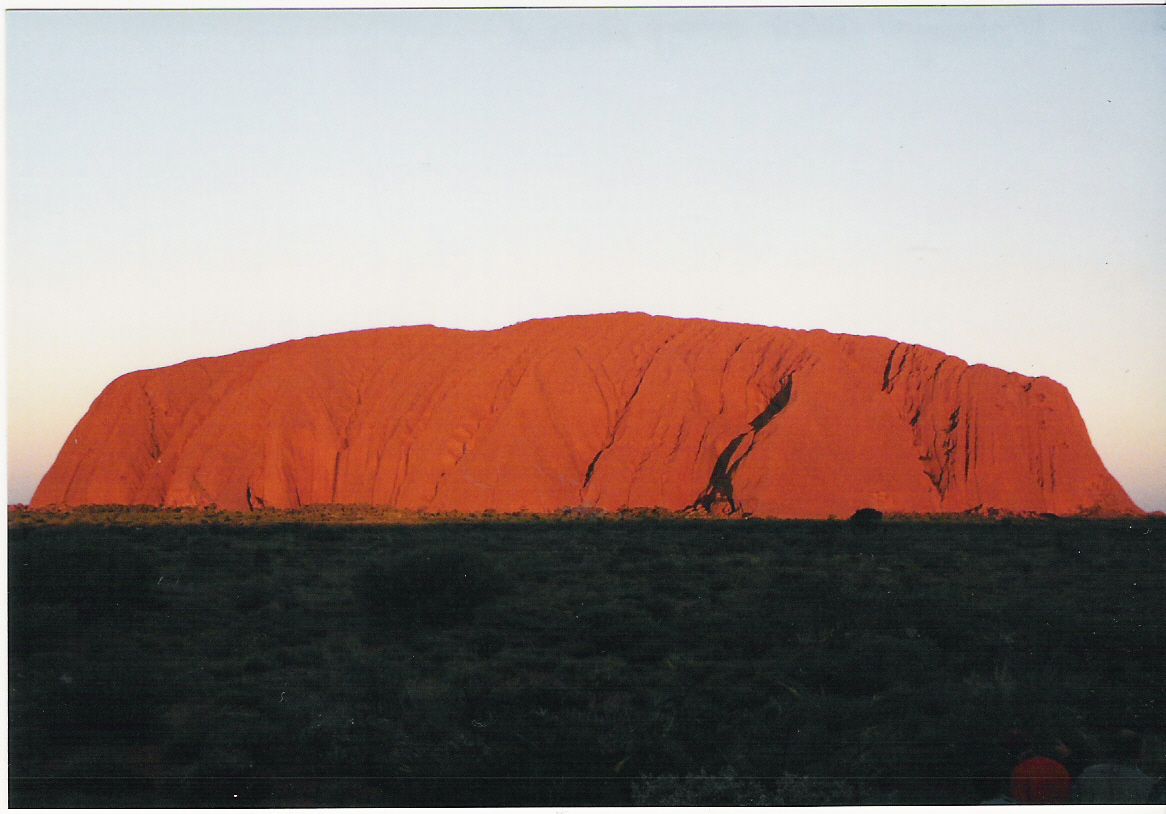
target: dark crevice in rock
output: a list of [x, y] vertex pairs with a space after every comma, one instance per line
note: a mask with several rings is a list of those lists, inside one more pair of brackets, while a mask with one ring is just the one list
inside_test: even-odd
[[586, 470], [585, 477], [583, 483], [583, 488], [585, 489], [591, 480], [594, 473], [595, 467], [599, 460], [605, 450], [602, 449], [596, 453]]
[[[962, 442], [956, 432], [960, 425], [962, 407], [956, 407], [949, 416], [948, 427], [937, 430], [928, 449], [919, 457], [924, 473], [930, 481], [942, 500], [946, 496], [958, 474], [956, 463], [956, 454]], [[962, 441], [964, 457], [963, 478], [964, 482], [969, 481], [972, 455], [970, 424], [965, 423]], [[921, 408], [917, 408], [910, 422], [912, 427], [916, 426], [921, 416]]]
[[[762, 412], [751, 421], [749, 430], [734, 437], [718, 457], [715, 463], [706, 489], [689, 508], [694, 509], [699, 508], [711, 513], [718, 507], [723, 513], [736, 513], [740, 508], [734, 497], [733, 476], [752, 450], [758, 433], [774, 419], [788, 404], [792, 395], [793, 378], [791, 373]], [[734, 457], [747, 438], [750, 444], [739, 457]]]
[[732, 472], [736, 470], [730, 464], [733, 455], [740, 446], [748, 433], [742, 433], [734, 438], [718, 457], [713, 469], [708, 486], [702, 496], [693, 503], [694, 507], [699, 507], [711, 512], [715, 505], [727, 505], [730, 512], [735, 512], [737, 508], [733, 495]]
[[781, 388], [761, 413], [750, 423], [754, 433], [758, 432], [762, 429], [779, 413], [788, 405], [792, 392], [792, 373], [783, 383]]
[[949, 437], [942, 443], [942, 459], [939, 463], [939, 468], [932, 479], [941, 497], [945, 496], [951, 484], [952, 474], [952, 466], [956, 445], [955, 441]]
[[261, 510], [265, 508], [265, 500], [256, 494], [249, 483], [246, 488], [246, 500], [249, 511], [257, 510]]
[[[335, 503], [336, 499], [338, 485], [338, 481], [341, 459], [342, 451], [337, 451], [334, 458], [334, 468], [332, 477], [331, 496], [331, 502]], [[345, 442], [345, 446], [347, 446], [347, 442]]]
[[728, 374], [728, 370], [733, 360], [745, 343], [745, 339], [737, 344], [726, 358], [722, 367], [721, 376], [722, 387], [721, 392], [721, 411], [723, 414], [724, 408], [724, 382]]
[[634, 388], [619, 414], [605, 443], [592, 459], [586, 471], [584, 480], [580, 488], [581, 493], [587, 488], [593, 476], [597, 465], [602, 455], [610, 449], [614, 444], [620, 428], [628, 414], [650, 370], [661, 352], [679, 334], [673, 334], [666, 339], [651, 355], [647, 363], [640, 373]]
[[972, 446], [971, 427], [969, 422], [964, 431], [964, 480], [966, 483], [969, 479], [973, 453]]
[[157, 422], [155, 406], [146, 387], [142, 385], [142, 392], [147, 404], [149, 413], [148, 424], [148, 429], [150, 441], [150, 458], [156, 462], [160, 457], [161, 453], [160, 444], [157, 437], [157, 431], [156, 424]]
[[883, 376], [882, 389], [885, 392], [889, 392], [891, 388], [891, 372], [895, 356], [900, 344], [896, 343], [888, 357], [884, 370]]
[[925, 472], [930, 481], [942, 497], [946, 489], [942, 486], [942, 473], [934, 471], [929, 469], [925, 469]]
[[[915, 346], [905, 346], [901, 343], [896, 343], [887, 360], [883, 374], [882, 390], [889, 393], [893, 389], [895, 381], [901, 376], [905, 367], [911, 350]], [[897, 367], [894, 362], [898, 353], [898, 362]]]
[[[350, 411], [341, 434], [339, 448], [335, 455], [331, 494], [331, 501], [335, 503], [338, 486], [338, 479], [342, 455], [349, 447], [352, 428], [362, 405], [364, 391], [368, 380], [367, 376], [362, 378], [356, 388], [355, 401]], [[297, 504], [300, 502], [297, 495]]]

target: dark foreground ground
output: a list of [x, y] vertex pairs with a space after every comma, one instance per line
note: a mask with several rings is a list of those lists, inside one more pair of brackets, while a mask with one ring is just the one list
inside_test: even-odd
[[42, 515], [17, 511], [9, 517], [10, 798], [12, 806], [304, 806], [975, 803], [1000, 794], [1011, 766], [1001, 741], [1013, 727], [1068, 741], [1083, 764], [1095, 756], [1107, 732], [1126, 726], [1145, 736], [1144, 770], [1161, 775], [1166, 751], [1166, 528], [1161, 521], [886, 522], [866, 529], [843, 522], [704, 521], [675, 519], [435, 520], [388, 525], [272, 515], [265, 521], [220, 515], [107, 512]]

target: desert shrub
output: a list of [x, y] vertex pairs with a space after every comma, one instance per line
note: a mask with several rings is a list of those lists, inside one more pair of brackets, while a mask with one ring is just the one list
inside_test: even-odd
[[851, 516], [850, 521], [858, 526], [877, 524], [883, 520], [883, 513], [876, 509], [867, 507], [859, 509]]
[[370, 564], [361, 572], [357, 588], [360, 602], [373, 622], [419, 622], [423, 624], [456, 624], [470, 620], [479, 606], [499, 596], [505, 590], [507, 579], [491, 560], [476, 550], [450, 545], [428, 546], [404, 553], [386, 563], [376, 562]]

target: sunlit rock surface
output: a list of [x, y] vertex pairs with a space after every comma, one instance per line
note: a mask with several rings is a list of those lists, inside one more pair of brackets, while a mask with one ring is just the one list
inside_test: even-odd
[[1001, 512], [1114, 515], [1140, 511], [1101, 463], [1067, 389], [1050, 379], [1021, 376], [888, 339], [629, 314], [539, 319], [495, 331], [473, 332], [429, 327], [389, 328], [318, 337], [121, 376], [107, 387], [73, 431], [33, 497], [33, 505], [142, 504], [240, 509], [330, 503], [375, 504], [423, 511], [548, 511], [584, 506], [608, 510], [643, 507], [798, 518], [845, 517], [868, 505], [890, 513]]

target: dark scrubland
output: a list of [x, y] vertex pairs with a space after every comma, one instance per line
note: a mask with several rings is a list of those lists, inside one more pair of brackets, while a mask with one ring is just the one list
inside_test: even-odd
[[384, 510], [339, 509], [236, 514], [107, 508], [43, 514], [16, 508], [8, 514], [10, 802], [17, 807], [613, 805], [975, 803], [1003, 792], [1011, 765], [1001, 742], [1012, 727], [1068, 741], [1083, 760], [1093, 756], [1106, 731], [1128, 726], [1147, 736], [1147, 773], [1161, 774], [1166, 738], [1166, 526], [1161, 520], [889, 520], [879, 523], [713, 520], [644, 515], [561, 517], [415, 517]]

